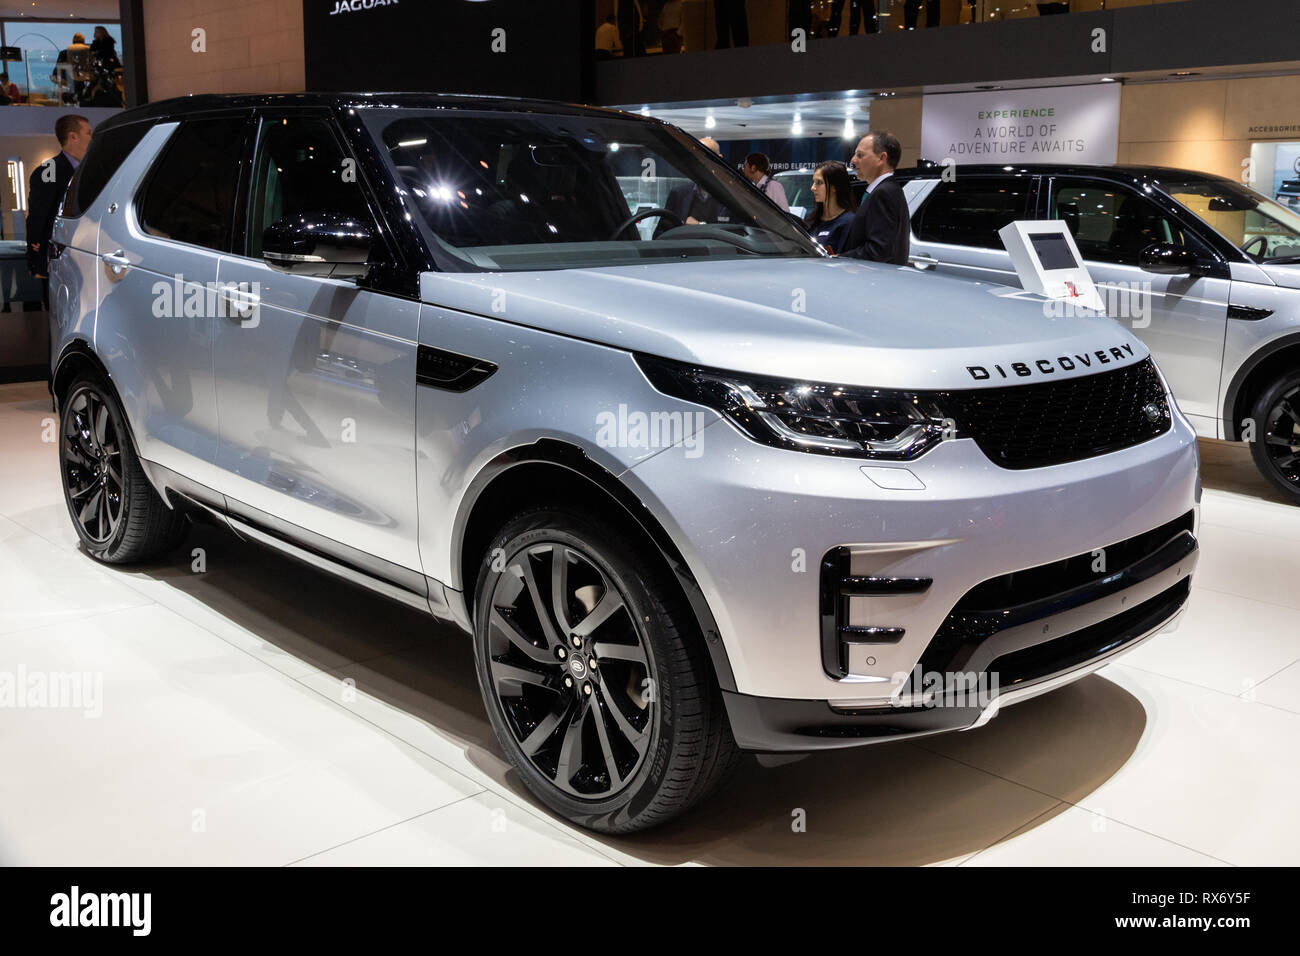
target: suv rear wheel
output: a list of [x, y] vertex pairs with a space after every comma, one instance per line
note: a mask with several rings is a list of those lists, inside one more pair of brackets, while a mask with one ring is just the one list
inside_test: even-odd
[[147, 560], [168, 552], [182, 541], [187, 520], [164, 503], [146, 478], [132, 447], [122, 411], [112, 391], [97, 377], [86, 376], [75, 381], [61, 405], [59, 441], [60, 472], [69, 514], [85, 549], [97, 560], [117, 564]]
[[493, 728], [508, 758], [531, 791], [550, 809], [583, 826], [606, 832], [630, 832], [661, 823], [702, 799], [725, 778], [740, 760], [707, 656], [689, 614], [675, 597], [677, 589], [646, 544], [616, 525], [564, 505], [533, 509], [512, 520], [490, 545], [478, 576], [474, 631], [477, 674]]

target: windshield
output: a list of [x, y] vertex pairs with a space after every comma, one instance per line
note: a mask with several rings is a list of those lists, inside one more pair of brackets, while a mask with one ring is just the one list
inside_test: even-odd
[[822, 253], [794, 222], [716, 156], [674, 128], [632, 118], [521, 113], [385, 109], [367, 112], [366, 122], [390, 164], [409, 210], [425, 227], [434, 246], [464, 266], [501, 271], [609, 266], [689, 259], [816, 256]]
[[1227, 180], [1215, 180], [1187, 183], [1162, 183], [1161, 188], [1257, 262], [1300, 262], [1300, 215], [1280, 204], [1250, 189]]

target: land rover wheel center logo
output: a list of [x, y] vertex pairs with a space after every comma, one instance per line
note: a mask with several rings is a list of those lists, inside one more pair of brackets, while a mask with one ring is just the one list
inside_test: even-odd
[[581, 678], [585, 677], [587, 668], [585, 663], [581, 657], [576, 655], [570, 658], [569, 666], [576, 677]]

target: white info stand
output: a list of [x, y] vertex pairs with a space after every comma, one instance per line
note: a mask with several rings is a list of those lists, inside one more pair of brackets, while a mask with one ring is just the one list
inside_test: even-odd
[[1105, 312], [1104, 302], [1096, 290], [1066, 223], [1062, 220], [1014, 221], [998, 231], [1016, 270], [1024, 290], [1047, 298], [1064, 300], [1080, 308]]

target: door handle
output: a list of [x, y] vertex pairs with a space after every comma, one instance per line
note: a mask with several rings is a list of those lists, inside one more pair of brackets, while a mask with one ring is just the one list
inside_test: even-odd
[[250, 290], [243, 290], [236, 288], [227, 288], [223, 290], [223, 296], [230, 305], [227, 317], [243, 321], [249, 318], [260, 305], [260, 295]]
[[117, 249], [112, 252], [103, 254], [101, 258], [106, 265], [109, 275], [114, 278], [120, 278], [130, 266], [130, 262], [126, 257], [123, 249]]

